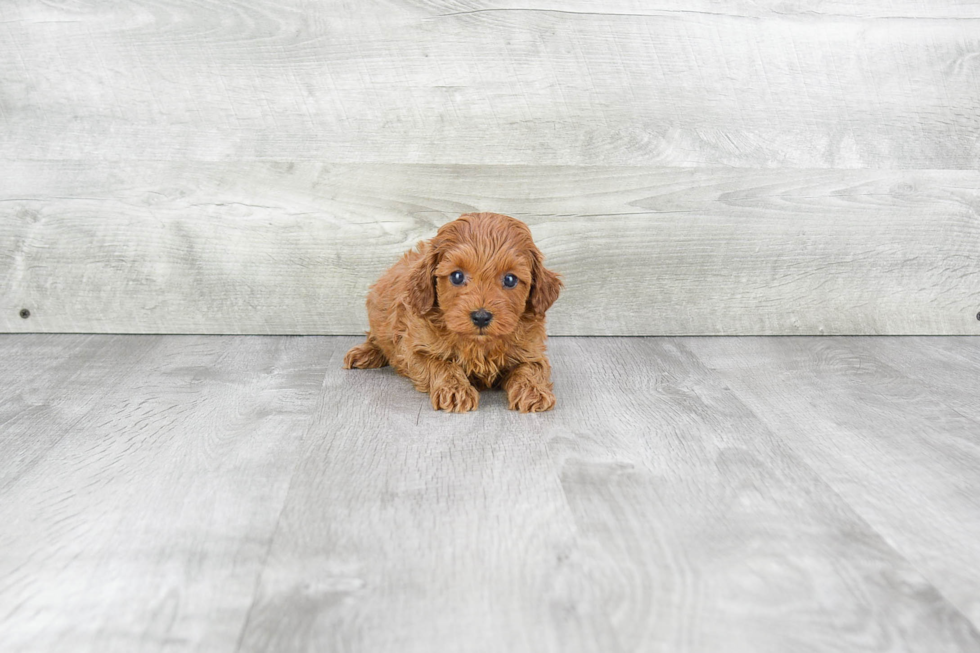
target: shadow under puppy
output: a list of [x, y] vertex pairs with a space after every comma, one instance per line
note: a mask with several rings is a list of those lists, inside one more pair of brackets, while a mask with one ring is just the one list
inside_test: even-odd
[[545, 313], [558, 297], [562, 284], [557, 274], [543, 267], [543, 256], [533, 242], [529, 228], [516, 218], [494, 213], [472, 213], [441, 226], [434, 238], [418, 245], [417, 251], [409, 251], [372, 286], [367, 301], [370, 329], [365, 342], [351, 349], [345, 357], [344, 368], [376, 368], [391, 364], [398, 373], [409, 378], [417, 390], [429, 393], [433, 409], [460, 412], [477, 409], [479, 399], [478, 388], [502, 387], [507, 393], [509, 409], [525, 412], [549, 411], [555, 405], [550, 365], [545, 352]]

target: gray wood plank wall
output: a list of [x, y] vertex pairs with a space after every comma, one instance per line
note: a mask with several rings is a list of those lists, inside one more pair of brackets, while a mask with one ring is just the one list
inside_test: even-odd
[[0, 331], [267, 333], [353, 334], [366, 328], [363, 300], [368, 286], [398, 254], [462, 212], [491, 209], [525, 219], [568, 288], [550, 316], [554, 334], [980, 334], [980, 2], [898, 0], [882, 4], [853, 1], [391, 0], [106, 3], [11, 0], [0, 3]]

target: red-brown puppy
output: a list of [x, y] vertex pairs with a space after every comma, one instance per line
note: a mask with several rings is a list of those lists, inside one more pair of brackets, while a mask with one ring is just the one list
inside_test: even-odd
[[491, 213], [466, 214], [440, 228], [434, 238], [418, 245], [417, 251], [409, 251], [372, 286], [367, 301], [370, 328], [366, 342], [351, 349], [344, 359], [344, 368], [379, 368], [391, 363], [398, 373], [411, 379], [417, 391], [429, 392], [433, 408], [460, 413], [478, 408], [478, 388], [504, 387], [510, 408], [525, 412], [547, 411], [555, 406], [550, 365], [545, 352], [545, 313], [557, 298], [562, 284], [558, 276], [543, 266], [543, 256], [534, 244], [528, 226], [512, 217]]

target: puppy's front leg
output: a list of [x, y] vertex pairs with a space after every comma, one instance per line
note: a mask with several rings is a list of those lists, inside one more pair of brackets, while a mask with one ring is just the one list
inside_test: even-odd
[[428, 392], [434, 409], [460, 413], [475, 410], [479, 402], [479, 393], [470, 383], [461, 368], [433, 356], [417, 353], [412, 356], [412, 371], [410, 375], [417, 389]]
[[546, 358], [538, 361], [522, 363], [513, 368], [506, 377], [503, 385], [508, 397], [509, 408], [523, 413], [532, 412], [541, 412], [550, 410], [555, 406], [556, 400], [552, 391], [553, 385], [550, 380], [551, 367]]

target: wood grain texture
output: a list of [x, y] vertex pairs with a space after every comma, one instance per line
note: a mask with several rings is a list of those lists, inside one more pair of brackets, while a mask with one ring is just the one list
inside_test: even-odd
[[7, 0], [0, 7], [0, 331], [167, 333], [350, 334], [366, 328], [363, 300], [367, 287], [397, 255], [464, 210], [495, 210], [526, 219], [569, 286], [551, 317], [552, 333], [584, 335], [743, 334], [977, 334], [980, 330], [980, 198], [980, 6], [977, 2], [750, 0], [515, 0], [253, 0], [243, 3], [179, 0], [132, 4], [85, 1]]
[[[341, 357], [354, 338], [7, 335], [0, 338], [0, 349], [15, 365], [0, 369], [5, 402], [0, 434], [0, 462], [29, 439], [61, 434], [45, 454], [0, 492], [0, 649], [13, 652], [86, 651], [501, 651], [645, 651], [700, 652], [977, 651], [980, 631], [961, 613], [980, 592], [976, 516], [962, 513], [974, 501], [976, 432], [931, 400], [929, 385], [882, 367], [859, 339], [554, 339], [550, 347], [559, 406], [551, 413], [529, 416], [508, 412], [503, 392], [484, 392], [478, 412], [453, 416], [431, 411], [425, 397], [390, 370], [341, 371]], [[797, 369], [801, 352], [815, 352], [791, 380], [780, 374], [770, 405], [740, 398], [760, 369]], [[925, 518], [939, 524], [944, 517], [962, 526], [934, 533], [938, 562], [907, 548]], [[859, 421], [863, 432], [826, 433], [805, 402], [839, 405], [832, 419]], [[959, 339], [937, 350], [933, 363], [923, 348], [921, 365], [942, 368], [945, 355], [977, 356], [977, 339]], [[830, 468], [807, 445], [817, 434], [841, 457], [850, 452], [862, 461]], [[840, 481], [851, 472], [877, 501], [859, 497]], [[892, 420], [867, 420], [865, 415], [894, 410], [899, 397], [912, 402]], [[912, 432], [892, 437], [893, 422], [911, 417]], [[877, 456], [866, 456], [866, 443], [877, 437]], [[922, 447], [928, 437], [946, 445]], [[891, 521], [899, 509], [910, 521]]]
[[309, 161], [471, 164], [719, 166], [797, 168], [979, 168], [980, 13], [975, 2], [902, 1], [871, 7], [860, 1], [709, 2], [572, 0], [308, 1], [255, 0], [231, 5], [218, 1], [163, 0], [147, 4], [10, 0], [0, 6], [0, 148], [6, 158], [95, 160], [141, 159], [236, 161], [246, 159]]
[[[295, 464], [303, 452], [310, 408], [318, 393], [323, 366], [320, 355], [330, 356], [331, 343], [324, 340], [186, 337], [158, 338], [98, 338], [18, 336], [2, 338], [2, 349], [17, 348], [16, 358], [33, 360], [38, 371], [3, 370], [4, 410], [14, 414], [2, 423], [0, 470], [38, 439], [54, 443], [0, 486], [0, 650], [7, 651], [134, 651], [165, 650], [234, 651]], [[14, 386], [12, 382], [27, 376], [29, 383]]]
[[977, 399], [980, 386], [980, 338], [919, 338], [909, 342], [903, 339], [867, 338], [860, 341], [859, 352], [885, 364], [897, 373], [908, 377], [917, 385], [922, 385], [946, 407], [980, 422], [980, 403]]
[[[563, 274], [567, 288], [549, 315], [550, 332], [561, 335], [908, 334], [980, 334], [980, 174], [976, 171], [759, 170], [614, 167], [346, 165], [280, 163], [140, 162], [105, 163], [0, 161], [0, 331], [351, 334], [366, 329], [364, 301], [369, 284], [418, 240], [431, 237], [439, 225], [469, 210], [496, 210], [527, 221], [550, 266]], [[25, 307], [33, 312], [28, 320], [17, 315]]]
[[45, 455], [54, 447], [117, 385], [133, 381], [141, 361], [158, 343], [151, 339], [131, 340], [128, 347], [118, 347], [113, 339], [84, 336], [67, 337], [22, 335], [18, 337], [0, 338], [0, 360], [4, 369], [0, 379], [0, 430], [4, 441], [3, 453], [0, 457], [0, 493], [43, 461]]
[[964, 614], [980, 627], [980, 442], [980, 417], [975, 404], [980, 392], [980, 342], [976, 339], [790, 339], [690, 340], [687, 344], [773, 431], [790, 434], [785, 443], [821, 477]]

